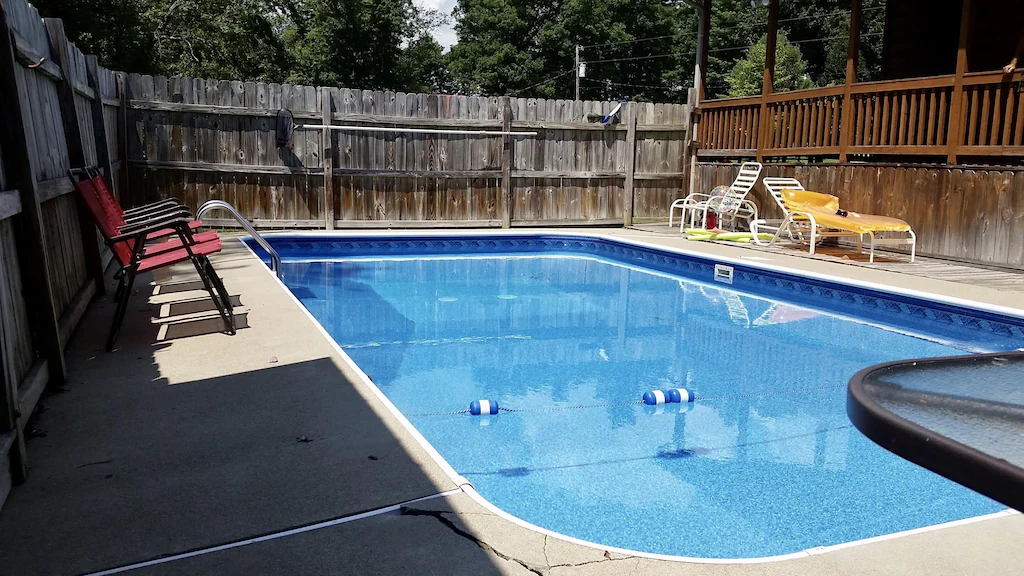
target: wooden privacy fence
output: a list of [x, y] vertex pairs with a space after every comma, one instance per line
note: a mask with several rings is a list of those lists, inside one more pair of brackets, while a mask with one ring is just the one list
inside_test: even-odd
[[[609, 113], [617, 103], [603, 102], [424, 94], [129, 75], [125, 84], [130, 105], [127, 136], [130, 198], [133, 204], [171, 196], [195, 208], [210, 198], [229, 201], [258, 226], [290, 228], [426, 227], [621, 224], [664, 215], [667, 205], [687, 187], [688, 106], [671, 104], [625, 103], [620, 122], [606, 126], [587, 119]], [[296, 129], [288, 147], [276, 146], [276, 112], [283, 108], [291, 110], [297, 124], [327, 124], [371, 127], [538, 132], [511, 136]]]
[[47, 384], [61, 384], [65, 376], [64, 347], [93, 295], [102, 290], [100, 243], [91, 220], [83, 215], [66, 173], [69, 168], [96, 164], [115, 179], [119, 168], [118, 125], [124, 118], [115, 74], [98, 66], [95, 57], [87, 57], [67, 41], [61, 20], [41, 19], [36, 9], [22, 0], [2, 0], [0, 59], [0, 281], [0, 506], [8, 493], [12, 481], [24, 480], [28, 461], [25, 451], [24, 428]]
[[[842, 207], [849, 210], [897, 217], [910, 223], [916, 232], [918, 254], [1024, 268], [1024, 170], [952, 168], [938, 166], [853, 163], [847, 164], [824, 163], [820, 164], [766, 164], [762, 175], [796, 177], [807, 189], [838, 195]], [[698, 163], [694, 176], [695, 190], [709, 190], [716, 185], [731, 182], [738, 172], [739, 164]], [[782, 214], [759, 182], [750, 195], [766, 218], [781, 218]]]
[[970, 73], [959, 77], [952, 75], [915, 79], [851, 84], [847, 95], [843, 86], [702, 102], [698, 132], [699, 156], [707, 158], [753, 157], [889, 155], [945, 156], [952, 165], [958, 157], [1024, 156], [1024, 73], [1018, 71], [1012, 75], [995, 72]]

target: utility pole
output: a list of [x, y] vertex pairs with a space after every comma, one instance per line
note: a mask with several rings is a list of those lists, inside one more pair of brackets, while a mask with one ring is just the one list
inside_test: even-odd
[[575, 77], [576, 75], [575, 84], [575, 100], [580, 100], [580, 45], [577, 44], [575, 47]]

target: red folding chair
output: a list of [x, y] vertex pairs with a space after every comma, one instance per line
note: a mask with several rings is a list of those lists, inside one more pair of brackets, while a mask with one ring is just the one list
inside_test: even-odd
[[162, 206], [150, 205], [134, 212], [126, 212], [121, 209], [100, 174], [92, 175], [88, 169], [69, 170], [69, 176], [86, 204], [107, 244], [121, 266], [116, 276], [119, 282], [115, 295], [117, 306], [108, 337], [107, 350], [112, 350], [121, 326], [136, 276], [141, 273], [187, 261], [191, 261], [224, 321], [228, 333], [235, 334], [235, 322], [231, 301], [222, 281], [216, 273], [208, 256], [221, 250], [221, 242], [215, 231], [192, 234], [198, 226], [185, 207], [173, 203], [161, 202]]

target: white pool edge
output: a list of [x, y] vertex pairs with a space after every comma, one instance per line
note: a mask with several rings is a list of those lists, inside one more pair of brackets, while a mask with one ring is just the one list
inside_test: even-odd
[[[459, 474], [347, 354], [319, 322], [244, 240], [249, 235], [241, 235], [236, 238], [262, 265], [263, 270], [273, 278], [302, 313], [306, 316], [348, 367], [352, 369], [360, 381], [384, 406], [462, 492], [492, 513], [523, 528], [571, 543], [598, 550], [630, 556], [672, 562], [710, 564], [759, 564], [799, 559], [843, 549], [1019, 514], [1016, 510], [1008, 509], [988, 514], [832, 545], [815, 547], [788, 554], [749, 558], [711, 558], [665, 555], [613, 547], [572, 537], [534, 525], [502, 510], [477, 492], [470, 481]], [[884, 292], [892, 292], [929, 301], [991, 312], [1024, 319], [1024, 311], [1005, 307], [869, 282], [840, 278], [818, 273], [792, 270], [781, 266], [744, 261], [734, 258], [715, 256], [587, 231], [580, 232], [503, 230], [476, 230], [415, 231], [374, 230], [370, 231], [284, 231], [260, 235], [267, 236], [331, 236], [356, 238], [365, 237], [426, 236], [532, 235], [578, 237], [590, 237], [684, 255], [799, 276], [805, 276], [832, 283], [849, 285]]]

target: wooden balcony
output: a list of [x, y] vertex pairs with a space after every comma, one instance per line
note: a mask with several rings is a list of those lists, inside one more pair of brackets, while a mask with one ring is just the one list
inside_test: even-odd
[[959, 87], [955, 75], [853, 84], [848, 88], [840, 86], [701, 102], [697, 135], [699, 146], [698, 156], [707, 158], [754, 157], [760, 158], [854, 156], [944, 156], [954, 162], [957, 157], [1024, 156], [1024, 74], [1019, 71], [1009, 76], [998, 71], [965, 74]]

